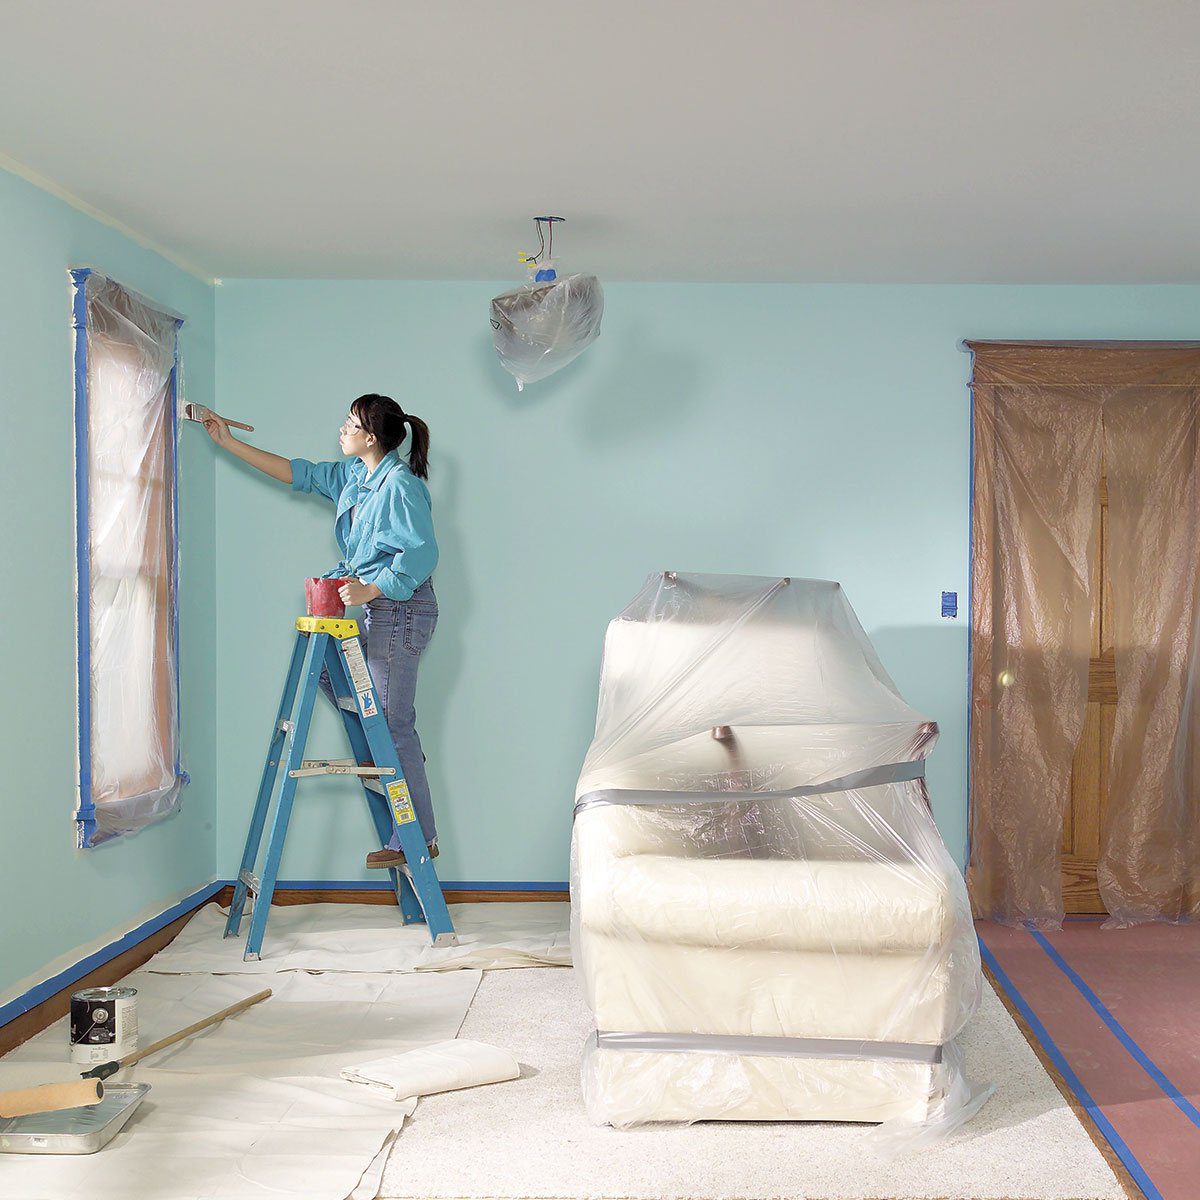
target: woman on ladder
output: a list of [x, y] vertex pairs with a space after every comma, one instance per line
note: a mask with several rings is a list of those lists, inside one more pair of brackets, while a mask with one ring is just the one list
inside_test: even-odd
[[[340, 431], [340, 448], [349, 461], [314, 463], [304, 459], [287, 459], [235, 439], [224, 419], [212, 412], [203, 423], [215, 444], [297, 492], [317, 492], [336, 505], [335, 535], [344, 558], [325, 578], [346, 578], [339, 595], [346, 605], [364, 605], [361, 641], [431, 857], [438, 856], [436, 826], [420, 740], [415, 725], [415, 695], [419, 660], [436, 627], [438, 607], [430, 578], [438, 558], [427, 485], [429, 432], [425, 421], [404, 412], [392, 398], [371, 393], [354, 400]], [[387, 869], [405, 861], [395, 832], [386, 848], [367, 854], [366, 866]], [[407, 464], [398, 451], [407, 434], [411, 438]]]

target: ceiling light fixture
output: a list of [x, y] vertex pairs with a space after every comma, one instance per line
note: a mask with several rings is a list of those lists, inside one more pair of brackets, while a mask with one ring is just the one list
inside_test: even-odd
[[597, 277], [583, 273], [560, 277], [553, 254], [554, 225], [565, 220], [559, 216], [534, 217], [540, 247], [537, 254], [519, 256], [531, 276], [526, 284], [495, 297], [491, 302], [491, 321], [495, 349], [503, 366], [515, 377], [519, 391], [528, 383], [545, 378], [570, 363], [599, 336], [603, 307], [603, 293]]

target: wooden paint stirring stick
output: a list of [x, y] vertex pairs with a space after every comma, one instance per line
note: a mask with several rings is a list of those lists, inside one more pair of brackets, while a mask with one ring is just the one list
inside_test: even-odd
[[104, 1063], [80, 1074], [83, 1079], [95, 1078], [101, 1080], [108, 1078], [122, 1068], [132, 1065], [151, 1054], [168, 1047], [191, 1035], [249, 1008], [272, 995], [271, 988], [255, 994], [154, 1043], [147, 1047], [123, 1058]]

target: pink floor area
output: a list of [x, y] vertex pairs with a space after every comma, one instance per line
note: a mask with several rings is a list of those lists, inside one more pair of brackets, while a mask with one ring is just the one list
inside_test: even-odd
[[978, 930], [988, 965], [1141, 1188], [1150, 1200], [1196, 1200], [1200, 1195], [1200, 926], [1153, 925], [1124, 930], [1103, 930], [1098, 920], [1068, 920], [1062, 933], [1042, 934], [979, 921]]

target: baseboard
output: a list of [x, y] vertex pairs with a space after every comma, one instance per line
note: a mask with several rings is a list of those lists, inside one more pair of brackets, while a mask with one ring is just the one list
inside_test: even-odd
[[[395, 891], [389, 881], [340, 881], [284, 880], [277, 884], [272, 900], [273, 905], [285, 906], [314, 903], [346, 903], [396, 906]], [[442, 890], [447, 903], [499, 902], [569, 902], [568, 884], [559, 882], [512, 882], [442, 881]], [[226, 906], [232, 901], [233, 885], [230, 881], [213, 897], [219, 905]]]
[[141, 966], [175, 937], [198, 908], [212, 899], [222, 885], [218, 881], [198, 890], [174, 905], [0, 1007], [0, 1055], [7, 1053], [69, 1012], [71, 993], [89, 987], [110, 986]]

